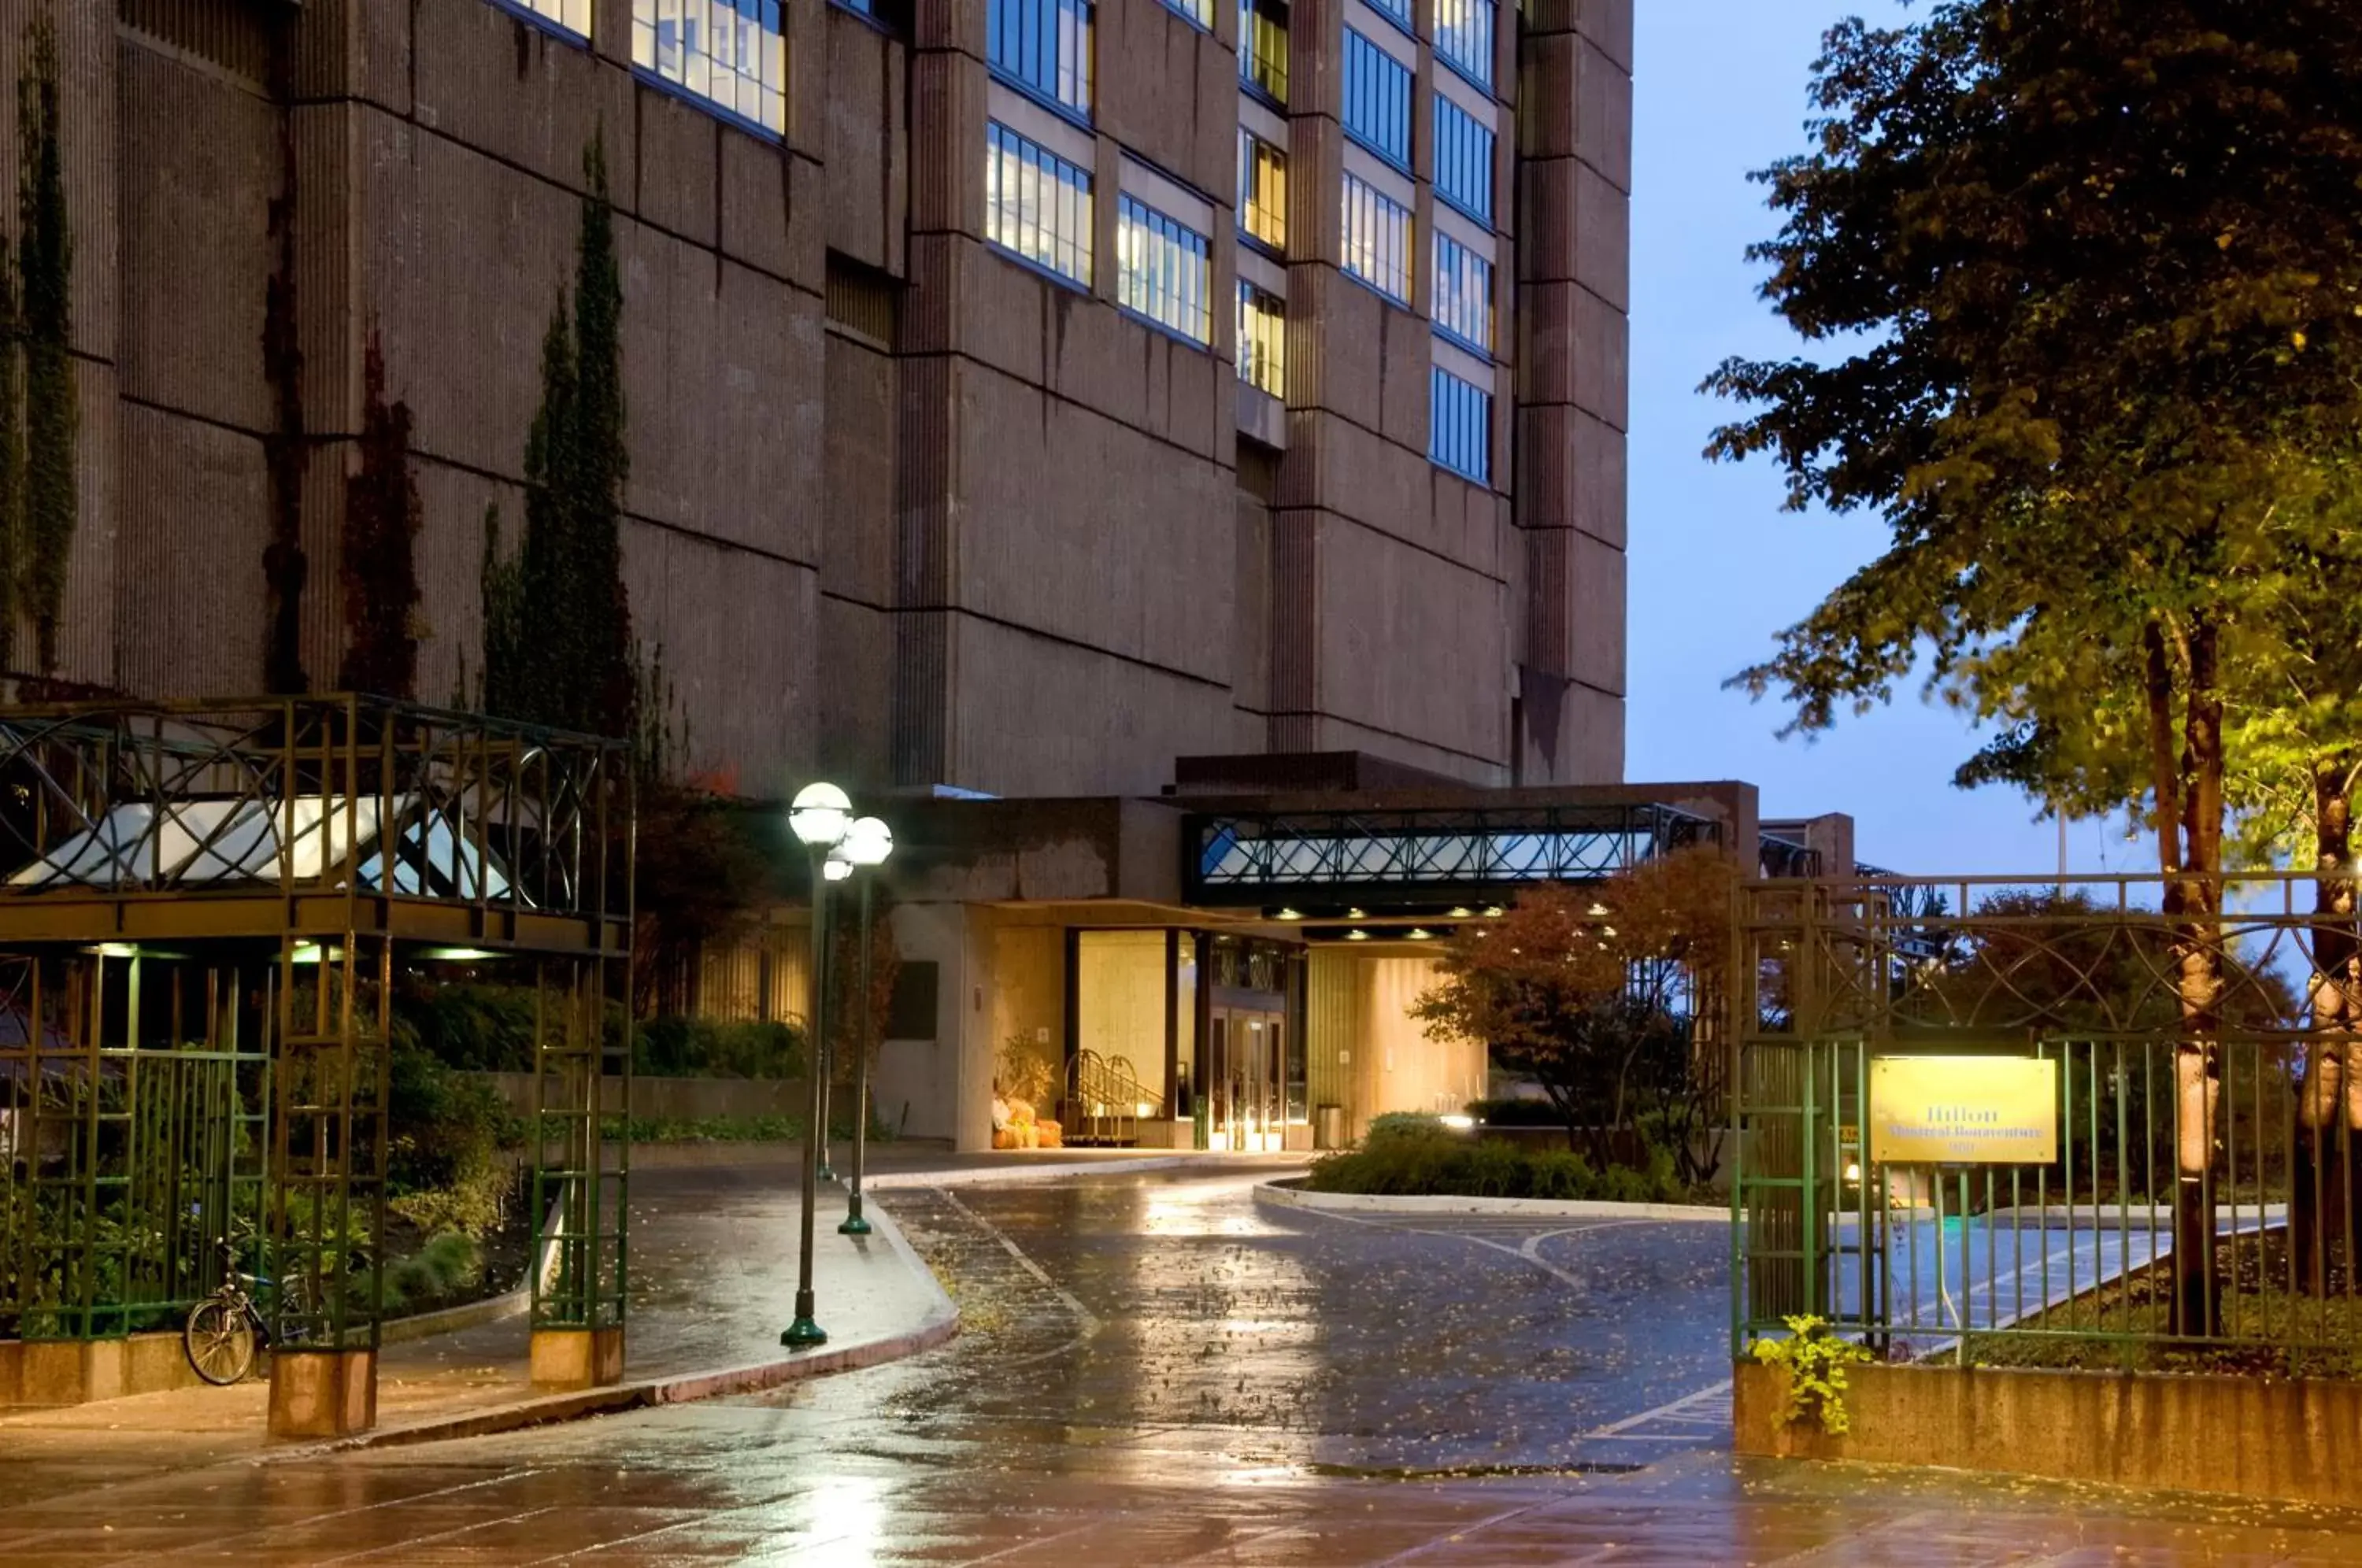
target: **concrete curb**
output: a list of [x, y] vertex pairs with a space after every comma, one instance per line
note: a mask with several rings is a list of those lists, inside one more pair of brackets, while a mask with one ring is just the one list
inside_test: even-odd
[[1260, 1183], [1253, 1194], [1258, 1204], [1319, 1212], [1410, 1215], [1482, 1215], [1616, 1219], [1688, 1222], [1730, 1222], [1731, 1210], [1719, 1206], [1443, 1196], [1406, 1196], [1316, 1193], [1304, 1190], [1292, 1180]]
[[525, 1313], [530, 1309], [531, 1293], [527, 1286], [502, 1295], [449, 1309], [384, 1320], [379, 1328], [381, 1345], [409, 1342], [469, 1329]]
[[864, 1191], [1018, 1184], [1080, 1176], [1124, 1175], [1174, 1169], [1210, 1163], [1231, 1156], [1195, 1152], [1166, 1156], [1125, 1156], [1057, 1164], [1013, 1165], [1004, 1167], [974, 1167], [935, 1172], [901, 1171], [867, 1176]]
[[492, 1408], [382, 1428], [353, 1437], [275, 1450], [263, 1456], [265, 1462], [281, 1463], [330, 1454], [487, 1436], [538, 1426], [765, 1390], [798, 1381], [887, 1364], [940, 1345], [959, 1333], [960, 1313], [936, 1278], [886, 1213], [873, 1208], [867, 1211], [875, 1231], [922, 1282], [934, 1300], [917, 1326], [901, 1333], [762, 1363], [632, 1381], [612, 1386], [532, 1397]]

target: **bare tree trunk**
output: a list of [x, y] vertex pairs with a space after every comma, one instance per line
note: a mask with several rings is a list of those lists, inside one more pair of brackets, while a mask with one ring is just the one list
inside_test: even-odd
[[2355, 1176], [2352, 1132], [2362, 1125], [2362, 1081], [2357, 1081], [2355, 1024], [2362, 1005], [2362, 943], [2356, 943], [2356, 900], [2351, 848], [2351, 756], [2343, 754], [2316, 761], [2313, 770], [2316, 873], [2312, 972], [2308, 985], [2312, 1030], [2299, 1099], [2300, 1144], [2291, 1196], [2291, 1240], [2301, 1287], [2312, 1294], [2326, 1293], [2328, 1264], [2352, 1224]]
[[2209, 1335], [2218, 1321], [2213, 1280], [2215, 1244], [2212, 1168], [2219, 1082], [2218, 1036], [2222, 967], [2220, 917], [2223, 795], [2222, 701], [2216, 668], [2216, 632], [2199, 617], [2187, 632], [2188, 694], [2179, 757], [2173, 745], [2174, 683], [2162, 625], [2152, 621], [2144, 632], [2146, 679], [2157, 835], [2180, 1011], [2180, 1035], [2175, 1050], [2175, 1180], [2173, 1200], [2174, 1333]]

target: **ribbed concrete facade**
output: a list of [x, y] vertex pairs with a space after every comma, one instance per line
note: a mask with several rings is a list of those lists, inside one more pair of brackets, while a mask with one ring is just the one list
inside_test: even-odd
[[[634, 0], [590, 0], [588, 38], [494, 0], [0, 0], [0, 83], [14, 83], [27, 19], [54, 5], [62, 49], [83, 462], [60, 678], [150, 695], [219, 693], [263, 685], [272, 624], [264, 558], [276, 518], [298, 530], [309, 569], [296, 613], [309, 680], [332, 685], [344, 641], [337, 547], [370, 331], [414, 420], [424, 700], [464, 698], [481, 666], [480, 563], [490, 507], [515, 538], [544, 330], [571, 273], [587, 144], [603, 138], [617, 206], [631, 459], [624, 546], [635, 631], [663, 655], [692, 766], [761, 794], [822, 768], [860, 790], [949, 784], [1006, 795], [1153, 791], [1179, 755], [1358, 749], [1476, 784], [1613, 781], [1622, 771], [1625, 333], [1631, 0], [1544, 0], [1499, 11], [1490, 102], [1451, 86], [1498, 127], [1488, 479], [1474, 482], [1429, 459], [1432, 282], [1433, 182], [1434, 0], [1417, 0], [1388, 44], [1415, 70], [1409, 297], [1396, 304], [1344, 271], [1339, 182], [1363, 155], [1342, 128], [1341, 39], [1366, 0], [1301, 0], [1285, 15], [1291, 75], [1284, 108], [1242, 99], [1237, 0], [1212, 0], [1202, 25], [1160, 0], [1108, 0], [1088, 8], [1095, 69], [1087, 114], [1066, 116], [1094, 190], [1089, 280], [1057, 279], [991, 243], [987, 127], [1030, 108], [993, 63], [988, 0], [919, 0], [905, 28], [819, 0], [788, 0], [784, 136], [728, 116], [633, 63]], [[1203, 206], [1211, 322], [1202, 346], [1124, 309], [1117, 196], [1153, 187]], [[1284, 129], [1286, 243], [1253, 251], [1237, 235], [1242, 120]], [[1240, 381], [1236, 283], [1250, 273], [1286, 292], [1286, 384], [1274, 399]], [[265, 357], [274, 285], [301, 351], [300, 377]], [[0, 169], [15, 168], [16, 117], [0, 115]]]

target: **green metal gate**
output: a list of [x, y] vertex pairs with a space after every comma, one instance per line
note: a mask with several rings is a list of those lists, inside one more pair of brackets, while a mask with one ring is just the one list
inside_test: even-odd
[[242, 1240], [249, 1257], [262, 1213], [269, 1118], [270, 1065], [256, 999], [239, 990], [240, 973], [105, 951], [52, 957], [0, 958], [0, 1337], [93, 1340], [171, 1326], [221, 1279], [220, 1239]]

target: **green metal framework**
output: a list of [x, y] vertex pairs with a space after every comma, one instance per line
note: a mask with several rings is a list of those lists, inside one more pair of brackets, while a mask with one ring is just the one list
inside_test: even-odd
[[0, 955], [0, 1334], [38, 1340], [105, 1338], [172, 1321], [220, 1280], [215, 1215], [251, 1234], [261, 1216], [269, 1115], [269, 965], [210, 967], [180, 959], [102, 953], [83, 959]]
[[384, 1264], [390, 1010], [398, 969], [458, 950], [533, 962], [545, 1000], [535, 1054], [542, 1087], [532, 1149], [536, 1241], [557, 1266], [534, 1271], [535, 1324], [613, 1327], [623, 1321], [626, 1166], [601, 1116], [602, 1066], [628, 1105], [629, 1021], [610, 1032], [606, 1005], [629, 985], [634, 778], [620, 744], [345, 695], [179, 704], [108, 703], [0, 709], [0, 1334], [91, 1339], [167, 1323], [218, 1280], [220, 1238], [278, 1282], [270, 1296], [282, 1351], [373, 1347]]
[[[532, 1202], [537, 1226], [532, 1319], [535, 1328], [599, 1330], [624, 1325], [628, 1279], [627, 1225], [629, 1138], [609, 1125], [627, 1115], [630, 1055], [627, 1034], [616, 1042], [604, 1027], [606, 988], [598, 960], [548, 961], [541, 965], [537, 998]], [[600, 1104], [602, 1082], [623, 1087], [622, 1103]]]
[[[2213, 1348], [2362, 1357], [2362, 1304], [2355, 1268], [2362, 1216], [2362, 1100], [2319, 1094], [2324, 1066], [2362, 1064], [2362, 1043], [2345, 1030], [2315, 1027], [2308, 996], [2321, 955], [2353, 950], [2355, 917], [2315, 913], [2312, 878], [2232, 878], [2220, 922], [2169, 916], [2157, 878], [1761, 881], [1741, 890], [1734, 929], [1737, 1152], [1732, 1272], [1734, 1350], [1807, 1313], [1899, 1356], [2024, 1357], [2036, 1342], [2109, 1341], [2138, 1352]], [[1870, 1071], [1880, 1056], [2026, 1056], [2058, 1065], [2058, 1158], [2039, 1166], [1886, 1166], [1869, 1162]], [[2204, 1147], [2206, 1331], [2177, 1331], [2168, 1311], [2179, 1149]], [[2212, 1027], [2197, 1039], [2183, 1021], [2178, 984], [2182, 958], [2199, 945], [2221, 954], [2224, 987]]]

